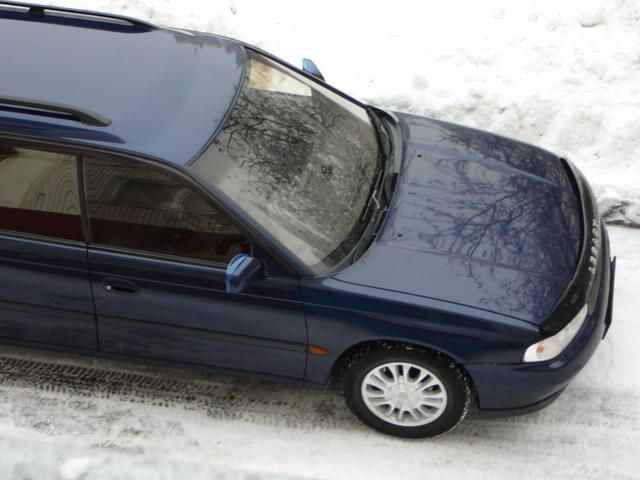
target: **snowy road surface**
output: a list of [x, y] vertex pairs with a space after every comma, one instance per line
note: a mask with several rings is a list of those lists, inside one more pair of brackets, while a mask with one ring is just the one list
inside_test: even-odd
[[435, 440], [410, 441], [387, 437], [372, 431], [353, 418], [338, 395], [245, 379], [197, 374], [47, 353], [0, 346], [0, 478], [41, 478], [44, 471], [52, 478], [113, 478], [118, 471], [133, 472], [139, 478], [263, 478], [278, 475], [312, 478], [400, 478], [404, 480], [429, 478], [520, 479], [640, 479], [640, 378], [637, 373], [640, 326], [636, 313], [640, 310], [640, 230], [612, 227], [612, 248], [618, 259], [616, 306], [613, 328], [588, 365], [555, 403], [541, 412], [505, 420], [469, 420], [453, 433]]

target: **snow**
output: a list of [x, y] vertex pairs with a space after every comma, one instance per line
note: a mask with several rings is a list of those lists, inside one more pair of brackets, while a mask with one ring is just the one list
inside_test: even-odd
[[72, 457], [67, 459], [66, 459], [59, 469], [59, 474], [62, 480], [78, 480], [84, 477], [93, 469], [96, 464], [96, 460], [90, 457]]
[[[383, 436], [366, 428], [353, 418], [337, 395], [242, 379], [220, 377], [202, 378], [196, 374], [0, 347], [0, 478], [111, 478], [124, 475], [142, 478], [264, 478], [279, 475], [312, 478], [400, 478], [483, 479], [640, 478], [640, 463], [637, 452], [640, 441], [640, 377], [637, 373], [640, 299], [640, 230], [611, 227], [612, 245], [619, 262], [613, 328], [588, 365], [555, 403], [541, 412], [517, 418], [489, 421], [469, 420], [451, 434], [435, 440], [409, 441]], [[321, 2], [237, 0], [196, 1], [142, 0], [57, 0], [55, 4], [116, 12], [147, 19], [160, 24], [216, 32], [245, 40], [299, 65], [301, 57], [313, 58], [331, 84], [372, 104], [474, 126], [531, 142], [571, 158], [589, 177], [609, 221], [640, 225], [640, 198], [638, 158], [640, 151], [640, 2], [626, 0], [502, 0], [431, 2]]]

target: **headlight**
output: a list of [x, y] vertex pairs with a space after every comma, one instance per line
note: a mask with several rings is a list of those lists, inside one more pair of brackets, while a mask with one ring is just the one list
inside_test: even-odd
[[530, 346], [525, 352], [523, 362], [537, 362], [549, 360], [557, 356], [569, 345], [581, 328], [587, 316], [589, 306], [585, 305], [575, 317], [559, 332], [555, 335], [547, 338]]

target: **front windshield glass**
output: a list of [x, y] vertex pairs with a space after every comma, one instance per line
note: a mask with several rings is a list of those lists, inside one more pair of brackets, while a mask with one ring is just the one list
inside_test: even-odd
[[247, 66], [244, 81], [232, 111], [209, 148], [190, 166], [235, 202], [279, 242], [316, 273], [326, 273], [342, 260], [355, 246], [365, 226], [361, 218], [380, 167], [380, 157], [376, 134], [365, 109], [296, 73], [254, 52], [247, 51]]

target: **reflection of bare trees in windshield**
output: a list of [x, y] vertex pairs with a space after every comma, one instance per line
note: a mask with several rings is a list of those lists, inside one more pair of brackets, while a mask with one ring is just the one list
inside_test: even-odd
[[[232, 116], [219, 135], [216, 141], [223, 149], [228, 151], [242, 169], [246, 169], [250, 174], [248, 181], [256, 188], [261, 188], [268, 197], [275, 192], [273, 185], [262, 188], [260, 184], [263, 176], [267, 175], [271, 181], [277, 184], [288, 184], [302, 172], [312, 152], [313, 147], [314, 131], [305, 124], [288, 117], [297, 110], [304, 109], [309, 100], [303, 97], [288, 99], [286, 95], [263, 92], [254, 92], [250, 90], [239, 101], [245, 108], [240, 109], [236, 116]], [[282, 112], [281, 118], [271, 118], [264, 115], [264, 107], [273, 101], [270, 96], [282, 97], [280, 104]]]
[[[364, 110], [341, 99], [339, 103], [330, 97], [331, 93], [317, 86], [308, 85], [276, 68], [260, 64], [262, 77], [257, 80], [251, 78], [251, 70], [232, 112], [208, 152], [194, 163], [194, 167], [228, 195], [301, 259], [311, 265], [321, 262], [328, 266], [335, 264], [353, 248], [360, 225], [358, 220], [365, 204], [375, 175], [378, 158], [377, 140]], [[265, 82], [272, 69], [279, 82], [276, 86]], [[261, 86], [266, 83], [265, 88], [252, 88], [251, 84]], [[251, 60], [251, 68], [256, 68], [256, 60]]]

